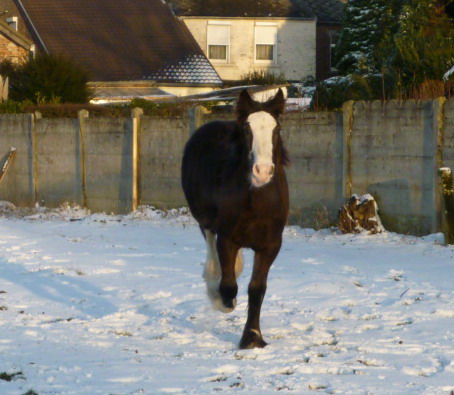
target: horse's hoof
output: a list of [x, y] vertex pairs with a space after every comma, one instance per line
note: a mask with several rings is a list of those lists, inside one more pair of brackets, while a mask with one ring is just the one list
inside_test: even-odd
[[242, 338], [240, 342], [240, 348], [243, 349], [264, 348], [267, 344], [263, 339], [263, 338], [260, 332], [256, 330], [252, 329], [251, 329], [244, 332]]
[[237, 303], [237, 299], [236, 298], [230, 301], [230, 303], [225, 304], [222, 299], [222, 298], [219, 297], [215, 299], [211, 299], [212, 304], [214, 309], [221, 312], [226, 313], [231, 313], [235, 308]]

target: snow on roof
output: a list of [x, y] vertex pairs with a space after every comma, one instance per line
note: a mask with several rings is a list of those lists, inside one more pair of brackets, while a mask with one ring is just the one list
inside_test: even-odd
[[219, 76], [205, 56], [202, 55], [192, 54], [187, 56], [182, 60], [176, 63], [168, 63], [164, 65], [156, 72], [144, 77], [146, 79], [156, 80], [162, 83], [167, 82], [171, 83], [175, 82], [191, 84], [212, 84], [221, 85], [222, 81]]

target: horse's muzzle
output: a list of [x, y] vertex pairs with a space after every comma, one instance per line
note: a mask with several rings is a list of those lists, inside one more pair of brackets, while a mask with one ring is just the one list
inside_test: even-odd
[[269, 182], [272, 178], [274, 174], [275, 168], [274, 164], [254, 164], [252, 168], [252, 173], [251, 180], [253, 187], [259, 187], [263, 186]]

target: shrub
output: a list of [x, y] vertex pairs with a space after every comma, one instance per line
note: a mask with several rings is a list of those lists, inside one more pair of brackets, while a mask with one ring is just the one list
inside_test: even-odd
[[286, 84], [287, 82], [283, 73], [275, 74], [266, 70], [254, 70], [240, 77], [239, 85], [271, 85]]
[[17, 114], [21, 113], [26, 112], [25, 109], [26, 106], [32, 104], [31, 102], [19, 102], [11, 100], [7, 100], [0, 103], [0, 114]]
[[11, 77], [10, 94], [10, 98], [17, 101], [29, 100], [37, 104], [48, 103], [87, 103], [90, 98], [90, 91], [87, 84], [89, 77], [88, 72], [80, 66], [64, 56], [58, 55], [41, 54], [18, 66]]
[[361, 76], [361, 75], [352, 74], [352, 75], [333, 77], [324, 81], [320, 82], [317, 86], [311, 102], [311, 109], [318, 110], [324, 110], [337, 109], [342, 107], [343, 103], [349, 100], [385, 100], [394, 96], [395, 87], [396, 85], [394, 79], [388, 75], [384, 77], [379, 74]]

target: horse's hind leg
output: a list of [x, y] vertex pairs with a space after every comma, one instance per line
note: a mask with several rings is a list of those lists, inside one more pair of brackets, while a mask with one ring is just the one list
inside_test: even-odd
[[262, 303], [266, 292], [267, 284], [267, 279], [270, 268], [280, 249], [281, 241], [278, 241], [274, 246], [267, 249], [259, 251], [255, 253], [253, 271], [250, 283], [248, 289], [249, 304], [248, 305], [248, 316], [247, 320], [240, 343], [240, 348], [244, 349], [255, 348], [261, 348], [265, 347], [267, 343], [263, 339], [260, 327], [260, 316]]

